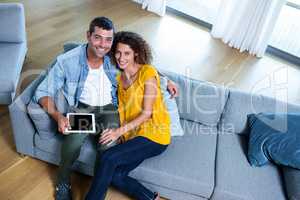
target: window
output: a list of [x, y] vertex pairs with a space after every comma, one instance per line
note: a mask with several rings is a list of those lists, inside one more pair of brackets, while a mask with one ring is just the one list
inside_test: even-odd
[[205, 0], [167, 0], [167, 6], [193, 17], [203, 21], [211, 24], [214, 17], [217, 11], [220, 1], [221, 0], [209, 0], [211, 1]]
[[[273, 50], [269, 52], [271, 52], [278, 56], [286, 59], [292, 62], [300, 63], [300, 4], [300, 0], [288, 0], [282, 9], [277, 21], [268, 46], [274, 47], [275, 51]], [[217, 13], [219, 4], [220, 4], [221, 0], [209, 0], [211, 1], [203, 0], [167, 0], [167, 6], [173, 10], [180, 13], [184, 14], [183, 16], [191, 20], [196, 19], [199, 24], [205, 25], [210, 28], [214, 18]]]
[[286, 3], [286, 4], [282, 9], [278, 19], [275, 26], [269, 45], [300, 58], [300, 21], [299, 23], [300, 17], [300, 0], [291, 0]]

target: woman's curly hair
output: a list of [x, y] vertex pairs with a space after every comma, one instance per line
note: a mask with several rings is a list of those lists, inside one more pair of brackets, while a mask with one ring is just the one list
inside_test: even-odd
[[117, 65], [116, 61], [115, 56], [117, 45], [119, 43], [125, 44], [129, 46], [137, 55], [136, 57], [135, 55], [135, 62], [139, 64], [151, 64], [152, 58], [152, 54], [151, 49], [149, 45], [139, 34], [132, 32], [124, 31], [120, 31], [115, 34], [113, 44], [111, 49], [111, 53], [112, 61]]

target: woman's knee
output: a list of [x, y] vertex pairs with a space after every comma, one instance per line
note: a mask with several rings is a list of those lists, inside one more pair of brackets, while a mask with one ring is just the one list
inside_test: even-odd
[[107, 164], [111, 166], [112, 166], [116, 165], [117, 161], [116, 157], [113, 153], [108, 150], [106, 151], [104, 151], [101, 156], [101, 161], [100, 161], [103, 166], [103, 164]]
[[122, 187], [123, 187], [124, 183], [124, 179], [125, 175], [122, 173], [117, 171], [117, 173], [116, 171], [112, 178], [112, 185], [119, 188]]

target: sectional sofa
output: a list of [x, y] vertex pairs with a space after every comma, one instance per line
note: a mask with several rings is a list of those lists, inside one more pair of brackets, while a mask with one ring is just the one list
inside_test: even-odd
[[[150, 188], [161, 193], [163, 197], [174, 200], [202, 200], [206, 199], [217, 200], [287, 200], [280, 168], [272, 164], [261, 167], [252, 167], [247, 161], [247, 114], [262, 112], [300, 112], [300, 107], [261, 95], [247, 93], [207, 82], [192, 79], [175, 73], [164, 71], [167, 76], [178, 84], [180, 89], [180, 95], [176, 99], [178, 106], [182, 126], [185, 132], [184, 136], [172, 137], [172, 143], [162, 155], [145, 161], [129, 175], [138, 179], [144, 184]], [[18, 152], [53, 164], [58, 164], [60, 160], [60, 154], [62, 135], [57, 133], [56, 123], [33, 100], [34, 90], [47, 74], [46, 70], [22, 92], [9, 107], [15, 143]], [[73, 167], [77, 171], [93, 176], [93, 164], [95, 160], [95, 142], [91, 136], [84, 144], [79, 157]], [[58, 94], [55, 100], [60, 110], [64, 113], [66, 105], [62, 95]], [[52, 62], [48, 69], [54, 64]]]

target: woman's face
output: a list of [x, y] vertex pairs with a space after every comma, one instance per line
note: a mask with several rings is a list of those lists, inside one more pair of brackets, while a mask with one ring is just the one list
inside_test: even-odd
[[121, 43], [118, 43], [116, 47], [115, 56], [116, 61], [120, 68], [124, 70], [125, 69], [129, 66], [130, 67], [134, 66], [135, 62], [135, 55], [137, 55], [130, 47], [129, 45]]

